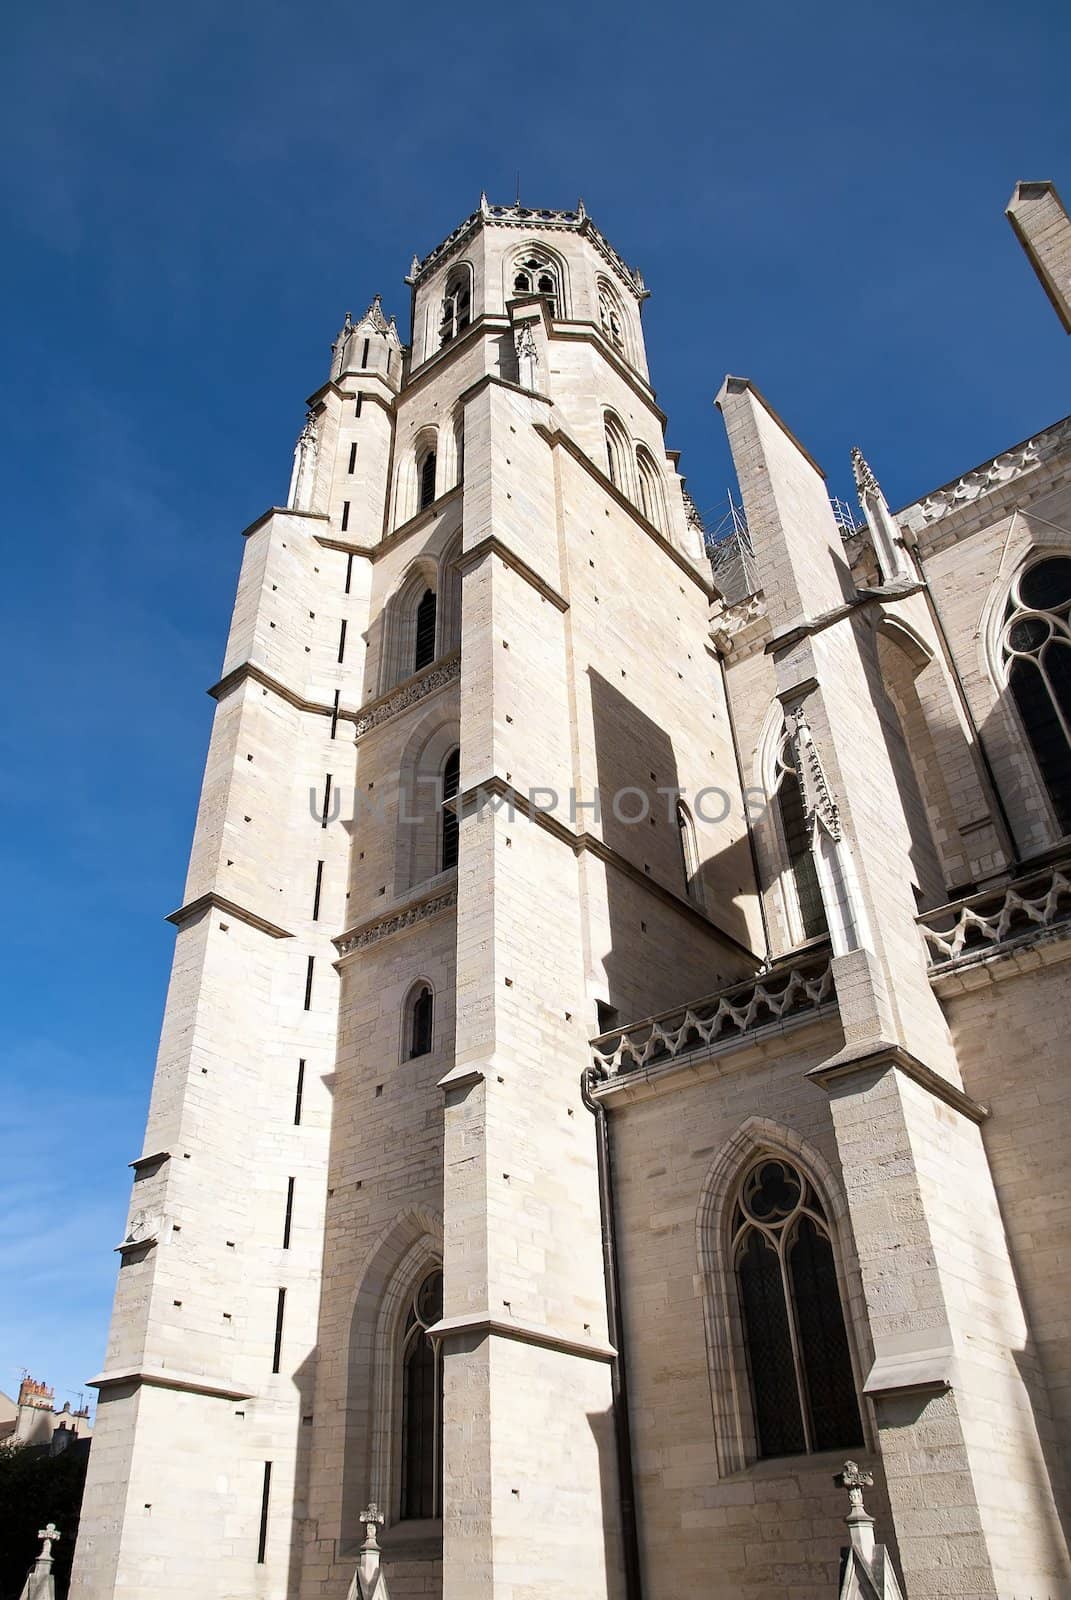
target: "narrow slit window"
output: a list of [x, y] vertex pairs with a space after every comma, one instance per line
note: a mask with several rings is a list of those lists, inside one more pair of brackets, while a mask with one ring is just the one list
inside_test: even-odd
[[418, 671], [427, 666], [435, 659], [437, 602], [435, 592], [428, 588], [424, 593], [417, 607], [416, 618], [414, 660], [413, 670]]
[[315, 960], [314, 956], [310, 955], [307, 960], [307, 967], [304, 998], [304, 1010], [308, 1012], [311, 1008], [311, 1003]]
[[278, 1288], [274, 1339], [272, 1369], [273, 1374], [279, 1374], [281, 1367], [282, 1343], [286, 1296], [286, 1288]]
[[427, 450], [421, 461], [419, 471], [419, 509], [422, 510], [431, 505], [436, 497], [436, 478], [437, 456], [435, 450]]
[[295, 1126], [301, 1125], [302, 1113], [303, 1089], [306, 1063], [303, 1057], [298, 1063], [295, 1092], [295, 1098], [293, 1122]]
[[331, 796], [332, 774], [328, 773], [325, 777], [325, 782], [321, 818], [321, 828], [326, 829], [328, 822], [330, 810]]
[[441, 861], [440, 870], [444, 871], [457, 866], [459, 853], [459, 819], [452, 805], [447, 803], [456, 800], [459, 790], [459, 769], [460, 753], [456, 749], [446, 760], [443, 770], [443, 805], [441, 823]]
[[352, 442], [350, 448], [348, 466], [348, 473], [353, 474], [355, 470], [357, 455], [357, 446], [356, 442]]
[[319, 917], [323, 877], [324, 861], [320, 859], [317, 863], [312, 913], [312, 920], [317, 921]]
[[358, 392], [356, 396], [354, 414], [356, 418], [360, 417], [362, 412], [363, 394], [362, 392]]
[[351, 587], [354, 556], [352, 551], [347, 554], [347, 558], [344, 593], [349, 594], [351, 591]]
[[350, 501], [344, 501], [342, 506], [341, 523], [341, 531], [345, 531], [348, 529], [350, 509]]
[[347, 621], [343, 619], [340, 625], [340, 633], [337, 659], [340, 664], [344, 661], [345, 650], [347, 629]]
[[266, 1556], [272, 1461], [264, 1461], [258, 1544], [257, 1564], [264, 1564]]
[[361, 363], [362, 368], [367, 368], [370, 346], [370, 341], [367, 337], [363, 342], [362, 358]]
[[412, 1000], [410, 1010], [409, 1045], [409, 1059], [414, 1059], [430, 1053], [432, 1049], [433, 1025], [433, 996], [430, 987], [423, 985]]
[[295, 1178], [291, 1175], [288, 1179], [287, 1197], [285, 1211], [282, 1244], [283, 1249], [290, 1249], [295, 1187]]

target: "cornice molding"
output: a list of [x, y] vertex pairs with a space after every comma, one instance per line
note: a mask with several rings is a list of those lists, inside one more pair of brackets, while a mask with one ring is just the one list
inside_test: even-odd
[[692, 923], [695, 928], [728, 944], [759, 966], [759, 957], [694, 905], [642, 870], [597, 836], [587, 832], [578, 832], [563, 823], [551, 813], [532, 806], [528, 797], [510, 782], [495, 774], [470, 787], [458, 796], [453, 805], [459, 816], [467, 815], [480, 797], [503, 798], [512, 809], [557, 838], [576, 853], [590, 852]]
[[169, 914], [164, 920], [180, 928], [207, 910], [214, 909], [263, 932], [275, 939], [287, 939], [293, 937], [291, 933], [241, 906], [210, 891]]
[[134, 1367], [107, 1371], [88, 1381], [88, 1386], [102, 1390], [129, 1385], [139, 1385], [169, 1389], [229, 1400], [243, 1400], [252, 1398], [254, 1391], [215, 1381], [210, 1378], [162, 1368]]
[[957, 1086], [914, 1056], [899, 1044], [887, 1042], [876, 1047], [868, 1046], [856, 1052], [844, 1051], [808, 1071], [804, 1076], [828, 1091], [830, 1086], [851, 1077], [892, 1067], [973, 1123], [980, 1125], [990, 1117], [990, 1109], [972, 1098]]
[[569, 602], [519, 555], [501, 540], [497, 535], [491, 534], [480, 540], [458, 558], [455, 564], [458, 570], [463, 573], [480, 562], [488, 554], [496, 556], [561, 612], [569, 610]]
[[666, 537], [662, 532], [646, 519], [632, 503], [610, 480], [572, 438], [560, 429], [551, 429], [537, 422], [534, 430], [553, 448], [561, 448], [586, 471], [621, 508], [626, 511], [641, 530], [652, 539], [685, 575], [698, 587], [708, 600], [712, 600], [719, 592]]
[[240, 536], [244, 539], [249, 537], [275, 516], [283, 516], [313, 521], [330, 522], [330, 517], [326, 514], [299, 510], [292, 508], [276, 506], [271, 506], [252, 522], [243, 529]]
[[435, 1338], [446, 1340], [474, 1334], [493, 1337], [502, 1337], [525, 1343], [538, 1345], [562, 1353], [602, 1362], [612, 1361], [618, 1355], [615, 1347], [604, 1341], [579, 1339], [543, 1325], [497, 1317], [488, 1310], [467, 1315], [442, 1319], [427, 1331]]
[[457, 900], [456, 874], [453, 881], [440, 882], [433, 888], [425, 891], [418, 897], [377, 917], [356, 925], [332, 941], [339, 953], [339, 959], [333, 964], [338, 968], [349, 958], [387, 938], [406, 931], [456, 908]]
[[367, 734], [460, 678], [461, 663], [459, 650], [434, 663], [365, 705], [353, 718], [355, 725], [355, 738], [359, 740]]
[[309, 700], [301, 696], [252, 662], [245, 662], [234, 668], [220, 680], [206, 691], [209, 696], [219, 701], [248, 679], [273, 692], [300, 711], [339, 720], [355, 721], [360, 714], [356, 711]]
[[457, 484], [440, 496], [428, 506], [421, 509], [416, 515], [386, 534], [380, 542], [369, 550], [370, 559], [374, 562], [413, 533], [422, 529], [431, 523], [452, 503], [462, 495], [463, 485]]

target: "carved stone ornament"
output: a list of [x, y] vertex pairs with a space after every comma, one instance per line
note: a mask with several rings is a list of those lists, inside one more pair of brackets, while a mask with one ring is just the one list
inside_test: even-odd
[[785, 725], [792, 742], [797, 777], [800, 785], [808, 831], [812, 833], [816, 822], [836, 841], [841, 839], [841, 827], [838, 808], [828, 784], [816, 746], [802, 705], [792, 708], [786, 708]]
[[457, 887], [455, 883], [448, 888], [396, 913], [386, 915], [334, 940], [334, 944], [341, 957], [366, 948], [454, 907], [457, 902]]
[[355, 737], [359, 738], [370, 730], [383, 724], [429, 695], [444, 687], [460, 676], [460, 654], [401, 687], [396, 691], [378, 701], [355, 720]]
[[[918, 510], [924, 523], [930, 524], [963, 505], [971, 503], [990, 490], [1008, 483], [1049, 459], [1071, 441], [1071, 420], [1065, 420], [1012, 450], [996, 457], [953, 482], [937, 490], [919, 503]], [[915, 508], [909, 507], [902, 517]]]

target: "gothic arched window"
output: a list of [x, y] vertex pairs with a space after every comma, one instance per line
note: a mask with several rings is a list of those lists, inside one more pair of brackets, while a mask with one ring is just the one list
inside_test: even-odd
[[1009, 597], [1000, 637], [1000, 652], [1003, 671], [1063, 833], [1071, 832], [1071, 556], [1052, 556], [1029, 566], [1016, 578]]
[[676, 807], [676, 819], [680, 849], [681, 863], [687, 897], [698, 905], [702, 905], [702, 896], [699, 878], [699, 860], [698, 849], [693, 818], [683, 802], [678, 801]]
[[422, 456], [418, 465], [419, 481], [419, 510], [423, 510], [436, 499], [436, 477], [437, 457], [435, 449], [428, 449]]
[[418, 671], [435, 660], [437, 602], [436, 593], [428, 587], [424, 592], [416, 608], [415, 627], [415, 641], [413, 670]]
[[400, 1516], [402, 1520], [439, 1518], [442, 1514], [442, 1366], [438, 1341], [431, 1339], [426, 1331], [442, 1318], [443, 1282], [441, 1269], [428, 1272], [411, 1300], [404, 1327], [401, 1356], [401, 1386], [402, 1392], [400, 1454], [401, 1465]]
[[601, 277], [598, 281], [598, 305], [601, 328], [608, 341], [621, 352], [625, 353], [624, 316], [620, 302], [610, 284]]
[[863, 1437], [835, 1263], [824, 1207], [810, 1182], [786, 1159], [767, 1154], [747, 1168], [737, 1190], [731, 1225], [731, 1246], [750, 1375], [758, 1456], [765, 1457], [792, 1455], [862, 1445]]
[[455, 749], [446, 759], [442, 775], [443, 806], [441, 820], [440, 870], [444, 871], [457, 866], [459, 850], [459, 823], [456, 811], [445, 803], [457, 798], [459, 786], [459, 770], [460, 752]]
[[406, 1008], [407, 1056], [410, 1060], [431, 1053], [432, 1047], [433, 1009], [434, 1005], [432, 991], [426, 984], [422, 984], [410, 997]]
[[448, 278], [444, 292], [440, 330], [440, 345], [444, 345], [464, 331], [471, 321], [471, 270], [466, 263], [454, 269]]
[[650, 523], [665, 532], [665, 506], [661, 476], [651, 454], [641, 447], [636, 451], [636, 459], [640, 510]]
[[557, 317], [560, 298], [560, 287], [557, 270], [553, 263], [533, 254], [522, 257], [516, 262], [513, 280], [513, 292], [517, 295], [539, 295], [547, 300], [550, 317]]
[[790, 889], [795, 901], [803, 938], [815, 938], [828, 932], [826, 915], [808, 832], [802, 794], [795, 767], [791, 739], [786, 732], [781, 742], [776, 759], [775, 776], [775, 804]]
[[631, 498], [631, 477], [629, 469], [629, 460], [631, 451], [628, 439], [620, 422], [610, 413], [606, 413], [604, 418], [605, 442], [608, 475], [611, 482], [620, 492]]

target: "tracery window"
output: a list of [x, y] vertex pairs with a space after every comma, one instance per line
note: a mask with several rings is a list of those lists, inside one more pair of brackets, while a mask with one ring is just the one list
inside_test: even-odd
[[1062, 831], [1071, 833], [1071, 557], [1054, 556], [1028, 566], [1015, 580], [1008, 600], [1000, 636], [1000, 653], [1003, 670]]
[[437, 598], [434, 591], [428, 587], [425, 591], [416, 608], [415, 644], [413, 670], [418, 671], [432, 662], [435, 658], [437, 605]]
[[808, 831], [801, 790], [796, 771], [791, 739], [786, 732], [781, 742], [775, 762], [775, 802], [790, 886], [798, 910], [803, 938], [813, 938], [828, 932], [827, 921]]
[[624, 327], [622, 310], [619, 301], [610, 286], [603, 278], [598, 283], [598, 305], [601, 328], [604, 334], [612, 345], [621, 351], [625, 351]]
[[540, 260], [534, 255], [520, 259], [516, 264], [513, 282], [514, 293], [519, 295], [536, 294], [547, 298], [550, 317], [556, 317], [560, 296], [560, 289], [557, 272], [552, 263]]
[[777, 1457], [862, 1445], [863, 1436], [831, 1240], [823, 1203], [809, 1181], [786, 1159], [766, 1154], [746, 1170], [737, 1190], [731, 1225], [731, 1249], [745, 1337], [759, 1457]]
[[440, 870], [444, 871], [457, 866], [459, 850], [459, 821], [455, 810], [445, 803], [457, 798], [459, 787], [459, 770], [460, 752], [456, 748], [447, 758], [443, 768], [442, 782], [443, 802], [440, 836]]
[[468, 266], [461, 266], [449, 275], [444, 293], [440, 331], [440, 346], [459, 336], [469, 325], [471, 320], [471, 273]]
[[426, 1275], [413, 1296], [405, 1319], [401, 1356], [402, 1395], [400, 1453], [401, 1466], [400, 1519], [435, 1519], [442, 1516], [442, 1364], [438, 1341], [431, 1339], [426, 1331], [441, 1319], [443, 1306], [443, 1277], [437, 1268]]

